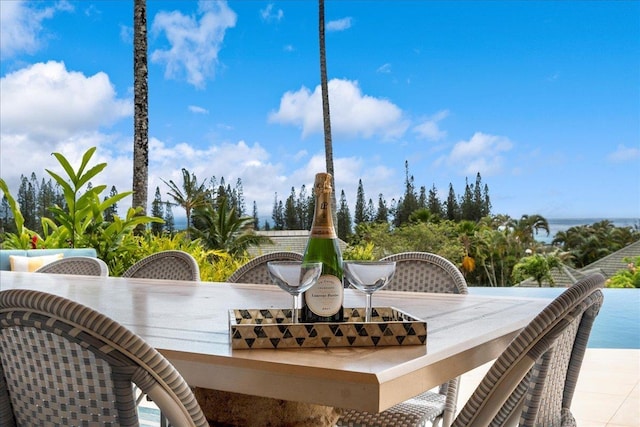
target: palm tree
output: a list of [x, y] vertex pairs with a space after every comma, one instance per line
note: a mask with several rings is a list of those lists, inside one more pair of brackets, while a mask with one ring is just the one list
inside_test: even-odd
[[230, 208], [226, 197], [220, 200], [216, 209], [211, 203], [197, 207], [194, 211], [193, 223], [194, 221], [193, 236], [200, 239], [206, 249], [215, 250], [223, 250], [232, 255], [241, 255], [251, 246], [256, 246], [263, 243], [272, 243], [268, 237], [255, 234], [253, 230], [254, 218], [251, 216], [239, 217], [235, 208]]
[[332, 212], [334, 224], [337, 224], [337, 205], [335, 183], [331, 129], [329, 99], [327, 73], [325, 39], [325, 25], [324, 0], [319, 0], [319, 44], [320, 58], [321, 90], [322, 96], [323, 118], [324, 140], [325, 152], [326, 172], [331, 175], [332, 195], [331, 193]]
[[515, 229], [515, 233], [523, 246], [532, 245], [535, 240], [534, 235], [541, 231], [546, 231], [548, 237], [550, 231], [548, 221], [543, 216], [536, 214], [532, 215], [523, 215], [519, 221], [514, 221]]
[[189, 230], [191, 226], [191, 213], [193, 209], [203, 206], [208, 202], [209, 191], [204, 184], [199, 184], [196, 176], [184, 168], [182, 168], [183, 179], [182, 190], [171, 180], [167, 183], [164, 179], [165, 184], [169, 186], [170, 190], [167, 194], [174, 200], [175, 204], [184, 208], [187, 222], [187, 238], [189, 238]]
[[140, 208], [140, 215], [146, 215], [147, 210], [148, 178], [148, 81], [147, 54], [147, 33], [146, 10], [146, 0], [134, 0], [134, 7], [134, 134], [133, 161], [132, 207]]

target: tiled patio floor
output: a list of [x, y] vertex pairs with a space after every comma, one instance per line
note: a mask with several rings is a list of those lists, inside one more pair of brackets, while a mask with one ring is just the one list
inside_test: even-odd
[[[587, 349], [572, 404], [572, 411], [579, 427], [640, 427], [640, 350], [614, 349], [592, 349]], [[464, 375], [461, 380], [461, 387], [459, 397], [459, 405], [463, 405], [469, 397], [490, 366], [486, 364]]]

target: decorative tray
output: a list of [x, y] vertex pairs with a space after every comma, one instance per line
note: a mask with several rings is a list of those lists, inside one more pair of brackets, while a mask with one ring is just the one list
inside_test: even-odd
[[364, 322], [365, 308], [344, 308], [344, 322], [326, 323], [291, 323], [291, 309], [234, 309], [229, 311], [230, 340], [233, 349], [240, 349], [338, 347], [389, 346], [424, 345], [427, 337], [427, 323], [393, 307], [373, 307], [372, 322]]

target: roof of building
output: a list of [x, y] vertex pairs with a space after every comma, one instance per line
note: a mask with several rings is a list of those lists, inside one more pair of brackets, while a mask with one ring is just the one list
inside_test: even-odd
[[[563, 265], [561, 269], [552, 269], [551, 273], [554, 283], [544, 282], [541, 284], [544, 286], [569, 287], [582, 278], [590, 274], [597, 272], [601, 273], [607, 278], [611, 277], [619, 271], [627, 268], [627, 262], [623, 260], [626, 258], [634, 258], [640, 255], [640, 240], [639, 240], [580, 269], [576, 269]], [[537, 287], [538, 285], [536, 281], [532, 279], [526, 279], [515, 286], [526, 287]]]
[[[269, 237], [273, 243], [271, 244], [262, 244], [259, 246], [250, 248], [248, 253], [252, 256], [256, 256], [279, 251], [291, 251], [303, 254], [306, 248], [309, 234], [309, 230], [273, 230], [269, 231], [256, 231], [257, 234]], [[347, 245], [346, 242], [339, 239], [339, 245], [341, 250], [344, 251]]]

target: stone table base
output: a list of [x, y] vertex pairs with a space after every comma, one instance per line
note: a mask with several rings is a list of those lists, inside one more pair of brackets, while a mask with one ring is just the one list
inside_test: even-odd
[[244, 427], [330, 427], [335, 425], [340, 415], [340, 410], [336, 408], [268, 398], [201, 388], [195, 388], [194, 394], [211, 426], [220, 427], [229, 427], [233, 426]]

